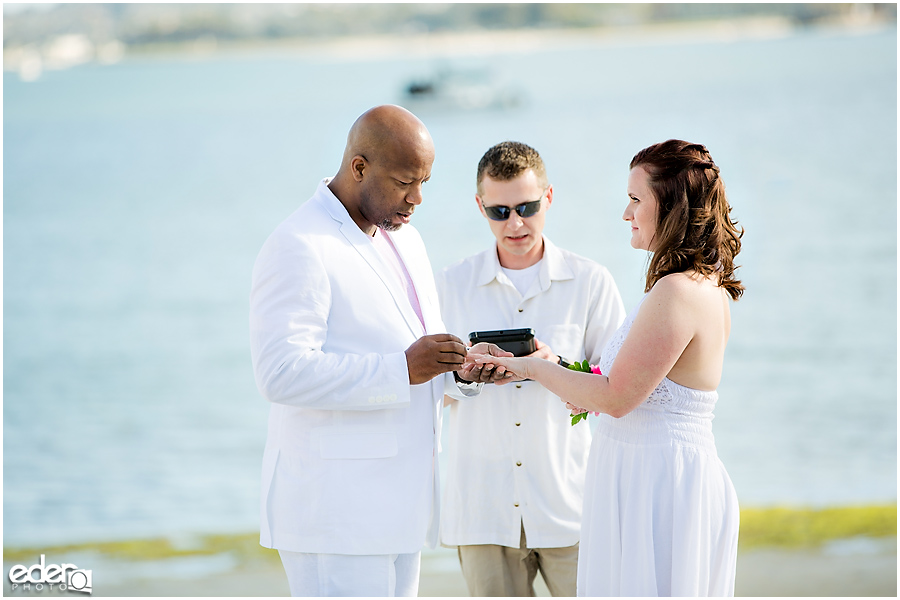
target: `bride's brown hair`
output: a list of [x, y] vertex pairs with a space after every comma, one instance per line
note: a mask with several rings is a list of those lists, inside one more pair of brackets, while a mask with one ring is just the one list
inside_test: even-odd
[[667, 275], [692, 269], [704, 276], [716, 275], [719, 285], [725, 289], [734, 300], [739, 299], [745, 288], [735, 275], [734, 259], [739, 252], [744, 231], [730, 217], [731, 208], [726, 198], [725, 189], [717, 167], [705, 146], [674, 139], [647, 147], [637, 153], [631, 161], [630, 168], [641, 167], [649, 173], [649, 185], [658, 203], [658, 219], [653, 243], [654, 251], [647, 271], [645, 291], [649, 291], [658, 280]]

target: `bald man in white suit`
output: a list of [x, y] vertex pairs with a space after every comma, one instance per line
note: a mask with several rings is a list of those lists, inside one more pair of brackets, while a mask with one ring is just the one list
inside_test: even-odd
[[[255, 263], [250, 301], [251, 353], [257, 386], [271, 406], [261, 488], [261, 546], [279, 549], [293, 596], [416, 596], [421, 547], [436, 544], [439, 515], [437, 456], [444, 394], [477, 394], [479, 382], [503, 377], [503, 372], [488, 376], [463, 365], [467, 349], [462, 340], [444, 332], [432, 272], [421, 237], [408, 223], [422, 199], [422, 187], [430, 177], [435, 152], [426, 126], [406, 109], [388, 105], [373, 108], [362, 115], [352, 126], [340, 169], [334, 178], [321, 181], [315, 194], [280, 225], [266, 241]], [[494, 345], [489, 351], [508, 356]]]

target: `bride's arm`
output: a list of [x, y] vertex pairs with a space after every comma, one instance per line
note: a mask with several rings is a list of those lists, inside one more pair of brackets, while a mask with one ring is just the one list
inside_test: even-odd
[[692, 339], [696, 330], [692, 308], [687, 297], [687, 292], [675, 276], [660, 279], [645, 299], [619, 352], [608, 374], [597, 375], [569, 370], [545, 360], [529, 358], [515, 358], [499, 359], [488, 356], [477, 357], [476, 361], [502, 366], [520, 378], [534, 379], [566, 402], [590, 411], [602, 412], [617, 418], [626, 415], [643, 402], [670, 371]]

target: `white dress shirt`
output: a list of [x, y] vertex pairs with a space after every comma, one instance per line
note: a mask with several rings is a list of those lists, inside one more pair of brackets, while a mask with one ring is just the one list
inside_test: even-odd
[[[450, 407], [450, 457], [441, 522], [441, 543], [447, 546], [485, 544], [518, 547], [523, 524], [529, 549], [573, 546], [579, 539], [584, 480], [591, 438], [589, 423], [581, 422], [572, 427], [568, 410], [560, 399], [536, 382], [526, 381], [501, 386], [485, 385], [480, 396], [460, 399]], [[449, 332], [467, 340], [471, 331], [519, 328], [534, 328], [537, 339], [550, 346], [552, 352], [573, 362], [587, 358], [593, 365], [599, 362], [601, 351], [626, 314], [616, 285], [606, 267], [555, 246], [544, 236], [544, 252], [538, 276], [523, 296], [501, 269], [495, 247], [446, 268], [436, 278], [443, 320]]]

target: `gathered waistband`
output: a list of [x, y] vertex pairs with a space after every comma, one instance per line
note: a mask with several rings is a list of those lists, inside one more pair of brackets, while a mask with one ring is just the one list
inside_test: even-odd
[[707, 416], [688, 415], [642, 407], [639, 407], [623, 417], [617, 419], [608, 415], [601, 415], [597, 430], [597, 434], [627, 443], [639, 445], [668, 445], [672, 444], [695, 447], [716, 453], [714, 437], [712, 431], [712, 413]]

